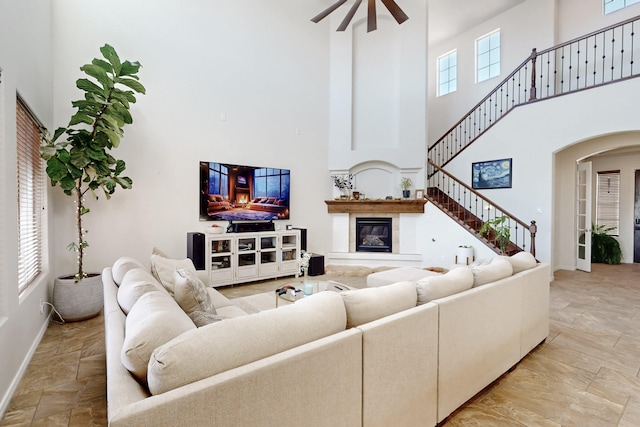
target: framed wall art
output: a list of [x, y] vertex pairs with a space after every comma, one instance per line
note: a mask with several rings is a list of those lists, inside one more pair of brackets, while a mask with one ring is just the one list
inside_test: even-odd
[[415, 198], [420, 200], [424, 199], [424, 189], [416, 189], [415, 192]]
[[472, 189], [479, 189], [512, 188], [512, 158], [507, 159], [503, 159], [479, 162], [472, 163]]

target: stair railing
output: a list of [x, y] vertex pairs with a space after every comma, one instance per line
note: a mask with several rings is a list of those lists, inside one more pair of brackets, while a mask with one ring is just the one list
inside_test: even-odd
[[634, 59], [640, 56], [640, 43], [635, 43], [635, 34], [640, 21], [640, 15], [540, 52], [534, 48], [529, 56], [491, 92], [477, 104], [439, 139], [428, 148], [427, 160], [443, 167], [514, 108], [521, 105], [640, 76], [640, 66], [635, 66]]
[[[433, 203], [457, 221], [484, 243], [491, 245], [496, 252], [501, 252], [500, 248], [506, 246], [506, 255], [521, 251], [528, 251], [535, 256], [535, 237], [537, 230], [536, 222], [526, 223], [507, 211], [432, 162], [430, 162], [430, 168], [433, 172], [428, 179], [427, 198]], [[498, 219], [505, 217], [503, 225], [509, 228], [510, 243], [505, 245], [495, 233], [480, 234], [479, 231], [484, 223]]]

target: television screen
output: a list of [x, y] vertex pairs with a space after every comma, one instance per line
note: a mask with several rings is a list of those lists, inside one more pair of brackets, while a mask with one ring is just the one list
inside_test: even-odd
[[290, 170], [201, 161], [199, 165], [200, 171], [200, 220], [227, 220], [231, 221], [246, 220], [250, 221], [290, 219], [289, 203], [290, 189]]

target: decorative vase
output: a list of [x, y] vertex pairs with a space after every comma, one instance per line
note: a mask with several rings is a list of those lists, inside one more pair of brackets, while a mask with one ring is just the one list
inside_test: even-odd
[[76, 282], [73, 276], [65, 276], [56, 278], [54, 282], [53, 295], [53, 304], [62, 319], [66, 322], [71, 322], [84, 320], [92, 318], [98, 315], [102, 310], [104, 304], [102, 280], [101, 274], [95, 273], [90, 275], [86, 278]]
[[303, 285], [304, 294], [307, 296], [313, 294], [313, 282], [309, 279], [308, 274], [308, 268], [304, 268]]
[[408, 199], [410, 196], [410, 190], [403, 190], [402, 193], [404, 199]]

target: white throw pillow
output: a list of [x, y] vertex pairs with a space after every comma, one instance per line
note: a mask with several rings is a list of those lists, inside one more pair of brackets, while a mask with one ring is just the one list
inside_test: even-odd
[[190, 314], [195, 311], [201, 311], [213, 314], [217, 314], [206, 287], [198, 277], [196, 273], [185, 269], [177, 269], [174, 274], [174, 297], [176, 301], [185, 312], [185, 313]]
[[347, 328], [355, 327], [372, 321], [416, 306], [417, 296], [415, 282], [405, 281], [384, 286], [352, 290], [341, 292], [342, 297], [345, 305], [347, 316]]
[[192, 272], [196, 274], [196, 270], [191, 259], [187, 258], [182, 260], [176, 260], [168, 258], [154, 252], [151, 256], [151, 272], [156, 279], [166, 288], [170, 295], [174, 296], [175, 281], [175, 271], [178, 269], [184, 269]]
[[489, 263], [480, 265], [472, 264], [471, 268], [474, 278], [473, 286], [476, 287], [508, 277], [512, 275], [513, 269], [510, 262], [500, 257], [494, 257]]
[[431, 276], [419, 280], [416, 285], [418, 300], [418, 305], [424, 304], [433, 300], [441, 298], [461, 292], [473, 288], [474, 276], [470, 268], [466, 266], [461, 266], [451, 270], [443, 275]]
[[136, 268], [140, 268], [144, 269], [144, 266], [140, 262], [133, 258], [129, 257], [121, 257], [115, 261], [112, 267], [112, 277], [116, 285], [120, 286], [122, 280], [127, 272], [132, 269]]
[[142, 268], [135, 268], [126, 273], [117, 292], [117, 300], [122, 310], [126, 314], [128, 314], [133, 306], [141, 296], [150, 291], [160, 291], [166, 293], [166, 291], [148, 271]]
[[535, 257], [531, 253], [522, 251], [515, 254], [510, 257], [502, 257], [511, 263], [513, 270], [513, 274], [535, 267], [537, 264]]
[[156, 348], [166, 343], [185, 332], [196, 328], [193, 322], [166, 292], [147, 292], [134, 305], [126, 318], [125, 337], [121, 353], [121, 362], [136, 378], [145, 383], [147, 375], [148, 364], [152, 353]]

